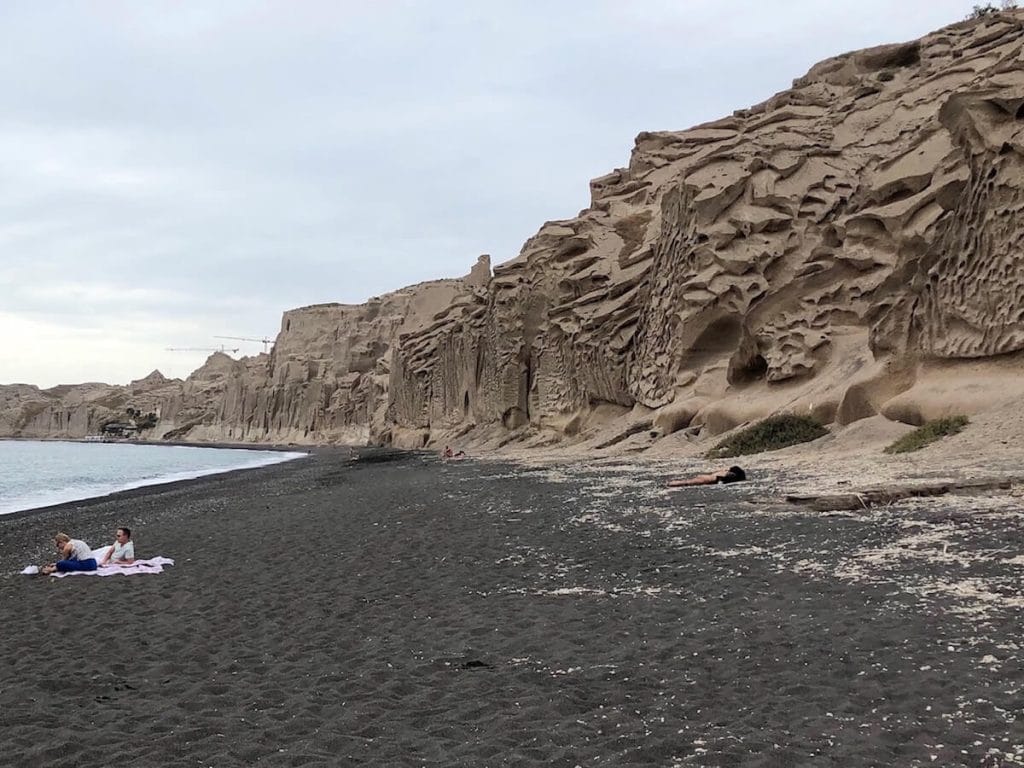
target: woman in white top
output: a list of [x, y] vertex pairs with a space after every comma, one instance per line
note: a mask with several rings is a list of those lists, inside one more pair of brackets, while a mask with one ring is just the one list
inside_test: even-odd
[[79, 571], [93, 571], [97, 570], [98, 565], [88, 545], [80, 539], [73, 539], [65, 533], [61, 532], [54, 537], [54, 543], [61, 557], [59, 561], [45, 566], [41, 572], [47, 575], [56, 571], [62, 572]]
[[107, 549], [99, 564], [100, 566], [113, 565], [129, 565], [133, 563], [135, 559], [134, 554], [134, 546], [130, 539], [131, 533], [129, 528], [121, 527], [116, 530], [114, 544]]

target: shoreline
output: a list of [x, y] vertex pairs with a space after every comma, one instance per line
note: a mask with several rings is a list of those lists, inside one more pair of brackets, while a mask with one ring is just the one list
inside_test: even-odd
[[[306, 455], [264, 465], [229, 469], [195, 477], [150, 484], [116, 491], [110, 493], [0, 514], [0, 527], [5, 521], [26, 519], [44, 513], [60, 514], [75, 511], [84, 511], [103, 504], [144, 499], [149, 496], [159, 496], [165, 492], [189, 490], [200, 491], [204, 485], [245, 475], [284, 468], [300, 463], [305, 459], [317, 457], [335, 459], [342, 465], [348, 464], [361, 455], [370, 457], [366, 463], [374, 463], [374, 455], [380, 454], [389, 455], [399, 460], [429, 457], [433, 452], [426, 451], [387, 449], [372, 447], [356, 448], [345, 446], [305, 446], [305, 450], [298, 450], [288, 447], [287, 452], [302, 453]], [[217, 447], [230, 448], [237, 447], [228, 443]]]
[[[253, 466], [232, 467], [223, 469], [215, 468], [195, 470], [198, 474], [189, 477], [169, 479], [158, 477], [128, 482], [129, 487], [122, 487], [95, 495], [83, 496], [6, 512], [0, 512], [0, 520], [29, 516], [35, 513], [73, 507], [85, 507], [91, 504], [111, 499], [131, 498], [142, 495], [149, 489], [179, 487], [185, 484], [194, 483], [227, 474], [247, 472], [282, 465], [308, 457], [314, 451], [279, 448], [265, 451], [261, 449], [224, 444], [213, 446], [189, 445], [181, 444], [172, 447], [208, 447], [213, 449], [245, 450], [254, 452], [283, 453], [293, 453], [298, 455]], [[39, 442], [64, 442], [96, 444], [80, 440], [38, 440], [25, 438], [18, 441]], [[145, 443], [135, 443], [141, 445], [150, 445]], [[152, 443], [154, 445], [172, 445]]]
[[[887, 421], [879, 431], [880, 417], [855, 423], [812, 442], [778, 450], [720, 460], [706, 460], [687, 443], [669, 438], [651, 451], [596, 451], [585, 446], [483, 448], [468, 445], [469, 454], [465, 460], [491, 464], [509, 464], [524, 468], [545, 468], [557, 471], [585, 471], [588, 467], [601, 468], [631, 467], [640, 472], [661, 473], [665, 479], [701, 473], [717, 465], [738, 463], [763, 482], [771, 494], [758, 501], [783, 503], [788, 494], [839, 493], [896, 484], [1000, 477], [1014, 481], [1020, 478], [1019, 468], [1024, 462], [1024, 439], [1009, 444], [1001, 439], [999, 451], [990, 451], [994, 418], [973, 420], [967, 431], [945, 439], [916, 452], [894, 456], [883, 454], [882, 449], [891, 439], [891, 423]], [[360, 456], [439, 457], [439, 449], [410, 449], [387, 446], [303, 445], [262, 443], [130, 441], [113, 442], [144, 445], [302, 453], [308, 456], [320, 453], [343, 455], [350, 461]], [[202, 481], [205, 475], [18, 511], [0, 515], [0, 519], [67, 505], [75, 505], [154, 487]], [[0, 438], [44, 442], [88, 442], [77, 439], [47, 438]], [[1024, 423], [1016, 418], [1011, 425], [1014, 433], [1024, 434]], [[215, 473], [251, 471], [259, 467]]]
[[117, 440], [95, 441], [83, 438], [61, 437], [37, 437], [9, 436], [0, 438], [0, 442], [6, 441], [15, 442], [62, 442], [92, 444], [119, 444], [149, 446], [188, 447], [219, 449], [254, 450], [307, 452], [311, 450], [326, 448], [357, 448], [357, 446], [347, 446], [269, 443], [201, 442], [149, 440]]
[[[22, 510], [0, 515], [0, 578], [11, 569], [11, 557], [33, 562], [51, 559], [49, 551], [49, 539], [56, 530], [77, 531], [76, 535], [92, 544], [110, 537], [108, 530], [124, 525], [134, 529], [146, 518], [138, 510], [164, 506], [171, 500], [181, 498], [200, 502], [230, 487], [243, 488], [250, 483], [275, 482], [298, 470], [313, 456], [330, 456], [331, 451], [309, 452], [306, 457], [247, 468], [238, 468], [187, 479], [181, 479], [117, 491], [107, 494]], [[24, 544], [11, 544], [11, 539], [20, 536]], [[105, 526], [98, 524], [103, 518], [111, 521]]]

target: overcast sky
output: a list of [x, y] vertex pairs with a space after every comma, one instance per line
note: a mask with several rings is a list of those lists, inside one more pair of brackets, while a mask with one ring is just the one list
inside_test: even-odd
[[[0, 383], [128, 382], [158, 368], [168, 376], [184, 376], [204, 361], [205, 353], [166, 352], [165, 347], [215, 347], [215, 335], [275, 336], [285, 309], [323, 302], [354, 302], [419, 281], [465, 274], [481, 252], [497, 263], [510, 259], [545, 220], [571, 217], [588, 204], [588, 180], [627, 163], [634, 136], [642, 130], [680, 130], [760, 101], [785, 88], [818, 60], [847, 50], [910, 39], [962, 18], [974, 3], [955, 0], [714, 0], [400, 1], [77, 2], [2, 0], [0, 15]], [[256, 354], [263, 345], [239, 342], [240, 354]]]

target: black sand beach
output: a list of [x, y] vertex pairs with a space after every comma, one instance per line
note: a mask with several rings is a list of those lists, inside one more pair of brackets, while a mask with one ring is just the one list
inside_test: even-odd
[[[1024, 675], [1020, 654], [1024, 541], [1018, 504], [990, 500], [966, 513], [934, 502], [845, 517], [780, 512], [745, 502], [772, 491], [765, 482], [666, 493], [644, 470], [609, 467], [545, 470], [469, 461], [443, 464], [433, 457], [407, 454], [392, 461], [349, 463], [348, 452], [323, 451], [300, 461], [0, 519], [0, 764], [15, 766], [482, 766], [515, 765], [598, 766], [998, 766], [1024, 761]], [[49, 535], [62, 528], [98, 547], [119, 524], [134, 528], [140, 556], [165, 555], [178, 563], [159, 576], [54, 579], [14, 575], [23, 565], [49, 557]]]

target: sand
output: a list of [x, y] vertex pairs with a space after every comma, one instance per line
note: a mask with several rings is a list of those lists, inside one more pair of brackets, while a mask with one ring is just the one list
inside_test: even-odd
[[[495, 461], [442, 462], [414, 453], [379, 462], [348, 462], [348, 453], [324, 450], [305, 460], [0, 519], [0, 764], [22, 766], [340, 766], [641, 766], [1012, 765], [1024, 761], [1024, 678], [1020, 650], [1024, 545], [1019, 498], [1013, 495], [907, 503], [857, 516], [807, 513], [762, 503], [787, 481], [782, 469], [737, 486], [665, 491], [660, 469], [624, 463], [567, 462], [547, 467]], [[17, 577], [19, 567], [45, 556], [49, 533], [60, 527], [98, 545], [119, 523], [134, 527], [140, 556], [163, 554], [178, 562], [163, 575], [112, 579]]]

